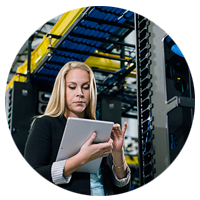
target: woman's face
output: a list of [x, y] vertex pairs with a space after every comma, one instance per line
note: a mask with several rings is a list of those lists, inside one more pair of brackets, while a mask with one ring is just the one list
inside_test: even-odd
[[66, 99], [65, 114], [64, 112], [65, 117], [75, 117], [84, 118], [85, 116], [85, 111], [87, 106], [88, 106], [90, 99], [90, 78], [88, 72], [84, 70], [79, 68], [74, 68], [76, 69], [72, 69], [67, 73], [66, 78]]

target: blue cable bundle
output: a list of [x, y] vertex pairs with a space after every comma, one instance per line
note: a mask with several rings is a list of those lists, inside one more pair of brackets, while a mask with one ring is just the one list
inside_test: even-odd
[[[189, 59], [191, 55], [191, 52], [178, 46], [177, 44], [173, 44], [171, 47], [171, 50], [176, 54], [182, 57], [183, 58]], [[185, 46], [191, 49], [192, 49], [192, 41], [183, 36], [179, 36], [181, 35], [177, 32], [175, 31], [171, 33], [172, 36], [178, 38], [178, 41]], [[169, 25], [168, 24], [173, 22], [172, 18], [170, 14], [169, 10], [165, 9], [167, 10], [163, 10], [162, 13], [163, 20], [165, 24], [165, 25]], [[171, 38], [169, 35], [166, 39], [166, 42], [169, 43], [173, 40]]]

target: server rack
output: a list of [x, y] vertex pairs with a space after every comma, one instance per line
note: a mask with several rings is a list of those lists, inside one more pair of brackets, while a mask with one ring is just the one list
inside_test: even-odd
[[140, 182], [141, 186], [152, 180], [163, 172], [174, 160], [180, 152], [184, 145], [188, 136], [192, 123], [194, 111], [194, 90], [191, 76], [188, 65], [183, 57], [172, 52], [172, 49], [169, 44], [170, 40], [165, 32], [155, 24], [144, 17], [135, 14], [136, 35], [137, 39], [137, 59], [136, 63], [137, 67], [137, 85], [138, 89], [137, 93], [138, 113], [139, 147], [140, 173]]

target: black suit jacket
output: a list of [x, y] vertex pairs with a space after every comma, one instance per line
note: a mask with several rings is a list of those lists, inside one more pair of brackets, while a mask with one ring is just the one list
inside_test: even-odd
[[[24, 156], [28, 163], [41, 175], [45, 178], [53, 183], [51, 175], [51, 169], [53, 162], [55, 162], [57, 154], [60, 144], [64, 130], [66, 122], [65, 116], [57, 117], [44, 116], [44, 117], [36, 119], [31, 130], [26, 143], [25, 151]], [[121, 193], [129, 191], [131, 185], [130, 181], [125, 187], [119, 187], [115, 186], [112, 182], [112, 158], [111, 154], [107, 157], [102, 159], [102, 163], [101, 164], [103, 183], [105, 195], [112, 195]], [[58, 185], [61, 187], [70, 191], [82, 194], [86, 194], [90, 195], [90, 175], [91, 174], [87, 173], [73, 172], [71, 182], [67, 184]]]

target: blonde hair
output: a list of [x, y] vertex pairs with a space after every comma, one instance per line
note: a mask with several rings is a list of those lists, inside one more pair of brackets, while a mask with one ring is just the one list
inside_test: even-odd
[[84, 70], [88, 72], [89, 73], [90, 81], [90, 100], [89, 104], [86, 109], [86, 114], [85, 118], [92, 119], [96, 119], [96, 113], [97, 93], [96, 84], [93, 72], [90, 67], [87, 64], [79, 62], [73, 61], [65, 64], [59, 72], [56, 78], [49, 102], [43, 115], [39, 117], [49, 115], [47, 116], [57, 117], [63, 115], [64, 113], [66, 101], [66, 76], [70, 69], [79, 68]]

